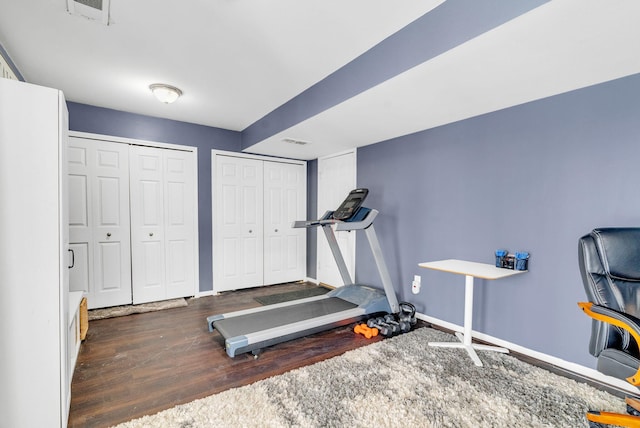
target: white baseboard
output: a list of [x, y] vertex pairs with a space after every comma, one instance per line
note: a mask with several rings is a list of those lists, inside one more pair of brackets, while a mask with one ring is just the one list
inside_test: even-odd
[[317, 279], [313, 278], [305, 277], [304, 281], [312, 283], [316, 285], [319, 285], [320, 283]]
[[[638, 389], [625, 381], [608, 376], [601, 373], [594, 369], [574, 363], [546, 354], [523, 347], [522, 346], [475, 331], [473, 331], [473, 337], [491, 344], [509, 349], [510, 350], [530, 357], [540, 361], [545, 362], [572, 373], [624, 391], [636, 395], [638, 394]], [[446, 329], [463, 333], [463, 327], [455, 324], [419, 313], [415, 316], [421, 320], [440, 326]]]

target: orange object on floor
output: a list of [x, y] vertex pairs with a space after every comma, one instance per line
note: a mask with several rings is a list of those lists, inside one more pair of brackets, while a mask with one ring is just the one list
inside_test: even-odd
[[378, 335], [378, 329], [376, 328], [371, 328], [369, 327], [365, 324], [359, 324], [354, 328], [354, 332], [358, 334], [361, 334], [365, 336], [365, 338], [369, 339]]
[[80, 312], [80, 340], [85, 340], [87, 334], [88, 328], [88, 306], [86, 297], [83, 297], [81, 301], [79, 310]]

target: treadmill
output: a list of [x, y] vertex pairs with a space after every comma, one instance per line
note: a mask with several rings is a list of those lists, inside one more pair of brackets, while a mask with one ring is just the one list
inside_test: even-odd
[[[371, 315], [381, 313], [399, 313], [399, 307], [397, 299], [382, 253], [373, 224], [378, 214], [377, 210], [363, 207], [362, 203], [368, 194], [368, 189], [356, 189], [351, 191], [345, 200], [336, 211], [327, 211], [320, 220], [294, 222], [292, 227], [297, 228], [322, 227], [342, 278], [344, 285], [323, 295], [211, 316], [206, 319], [210, 332], [217, 331], [224, 337], [227, 355], [232, 358], [241, 353], [250, 352], [257, 358], [262, 348], [356, 322]], [[333, 228], [335, 224], [335, 231], [364, 231], [372, 251], [383, 284], [384, 290], [361, 284], [354, 284], [349, 273], [335, 236]]]

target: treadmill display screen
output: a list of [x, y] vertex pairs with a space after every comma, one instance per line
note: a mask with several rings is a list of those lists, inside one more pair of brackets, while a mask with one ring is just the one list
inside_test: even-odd
[[364, 200], [368, 194], [368, 189], [360, 188], [351, 191], [347, 197], [342, 203], [338, 209], [333, 213], [333, 218], [337, 220], [341, 220], [345, 221], [352, 217], [358, 210], [361, 206]]

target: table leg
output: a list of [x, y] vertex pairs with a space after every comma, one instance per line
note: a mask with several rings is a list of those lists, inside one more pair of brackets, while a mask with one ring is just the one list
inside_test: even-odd
[[465, 346], [471, 346], [472, 342], [472, 328], [473, 306], [473, 295], [474, 277], [469, 275], [465, 275], [465, 295], [464, 318], [464, 325], [463, 329], [464, 337], [463, 342]]
[[441, 347], [464, 348], [476, 366], [484, 366], [475, 351], [480, 350], [492, 351], [504, 353], [508, 353], [508, 349], [504, 348], [487, 345], [472, 344], [472, 327], [473, 305], [473, 293], [474, 277], [470, 275], [465, 275], [465, 297], [464, 318], [463, 333], [458, 332], [454, 333], [461, 342], [428, 342], [429, 346]]

